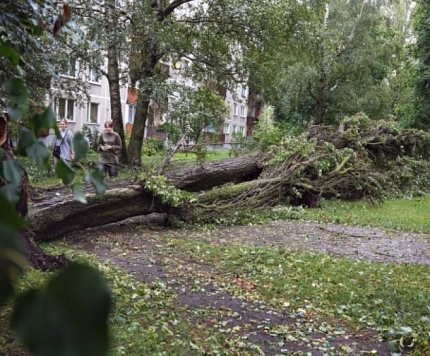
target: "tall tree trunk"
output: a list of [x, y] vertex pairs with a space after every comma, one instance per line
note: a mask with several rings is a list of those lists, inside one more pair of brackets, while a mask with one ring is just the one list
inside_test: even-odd
[[324, 79], [325, 78], [320, 78], [317, 96], [315, 97], [316, 103], [315, 121], [314, 124], [317, 125], [321, 125], [324, 123], [324, 119], [326, 106], [324, 95], [325, 84]]
[[144, 136], [145, 127], [147, 119], [149, 106], [150, 102], [150, 96], [140, 91], [133, 125], [128, 149], [128, 163], [135, 166], [141, 166], [142, 163], [141, 154]]
[[127, 164], [127, 154], [125, 142], [125, 136], [122, 113], [120, 93], [119, 76], [119, 72], [116, 47], [114, 44], [109, 46], [108, 51], [108, 65], [109, 87], [110, 94], [111, 116], [112, 118], [114, 131], [118, 133], [123, 143], [121, 152], [119, 158], [121, 163]]
[[119, 78], [119, 69], [117, 47], [117, 43], [115, 33], [116, 23], [117, 23], [115, 11], [115, 0], [108, 0], [106, 8], [106, 16], [109, 29], [109, 42], [107, 57], [108, 55], [108, 77], [110, 97], [111, 115], [114, 131], [118, 133], [123, 143], [119, 158], [121, 163], [126, 164], [127, 162], [127, 154], [125, 142], [125, 134], [122, 113]]
[[[326, 106], [325, 99], [326, 78], [329, 65], [329, 58], [326, 51], [327, 51], [324, 41], [321, 41], [320, 46], [320, 54], [322, 62], [320, 67], [317, 92], [315, 99], [316, 103], [315, 112], [315, 118], [314, 125], [322, 125], [324, 122], [324, 118]], [[325, 12], [323, 24], [324, 36], [327, 36], [326, 32], [328, 24], [328, 19], [330, 10], [328, 2], [325, 5]]]
[[145, 48], [145, 54], [143, 58], [147, 59], [143, 62], [140, 80], [143, 84], [140, 90], [137, 105], [128, 151], [128, 163], [137, 166], [141, 166], [141, 154], [146, 122], [148, 117], [148, 111], [153, 90], [148, 83], [150, 79], [154, 77], [154, 69], [160, 58], [156, 54], [156, 44], [149, 42]]

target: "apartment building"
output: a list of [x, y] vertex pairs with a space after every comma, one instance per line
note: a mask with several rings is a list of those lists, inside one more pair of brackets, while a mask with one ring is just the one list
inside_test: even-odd
[[[105, 76], [100, 75], [98, 71], [94, 69], [82, 69], [78, 61], [71, 59], [67, 73], [61, 74], [56, 83], [59, 85], [54, 84], [47, 99], [57, 116], [57, 120], [64, 117], [68, 120], [68, 127], [72, 132], [82, 131], [85, 125], [94, 134], [98, 134], [103, 130], [106, 120], [111, 120], [111, 114], [109, 84]], [[68, 86], [62, 84], [67, 81], [71, 82], [79, 80], [87, 86], [88, 98], [83, 98], [81, 92], [77, 92], [72, 89], [64, 90]], [[127, 87], [121, 88], [121, 94], [122, 114], [126, 115], [126, 109]], [[47, 145], [51, 144], [55, 134], [51, 131], [49, 135], [43, 139]], [[107, 70], [107, 58], [101, 69]]]
[[[81, 68], [79, 62], [71, 60], [68, 71], [61, 76], [61, 80], [68, 81], [79, 79], [86, 84], [89, 97], [83, 101], [77, 99], [79, 93], [52, 88], [49, 101], [57, 115], [58, 119], [66, 117], [68, 121], [68, 128], [74, 132], [82, 131], [85, 125], [93, 134], [97, 134], [103, 130], [105, 121], [112, 119], [111, 115], [109, 85], [107, 79], [96, 70]], [[234, 91], [223, 89], [216, 92], [224, 98], [229, 111], [225, 119], [224, 127], [218, 128], [221, 133], [220, 141], [228, 146], [234, 139], [234, 134], [245, 136], [252, 134], [251, 124], [256, 120], [248, 118], [248, 89], [245, 85], [237, 87]], [[134, 122], [138, 97], [138, 90], [132, 88], [122, 87], [120, 95], [123, 120], [126, 132], [130, 133]], [[161, 64], [162, 70], [168, 74], [168, 81], [182, 84], [192, 88], [198, 86], [183, 75], [183, 71], [190, 65], [189, 60], [184, 59], [179, 62]], [[150, 104], [150, 120], [147, 120], [147, 126], [145, 130], [145, 138], [157, 135], [157, 126], [165, 122], [165, 114], [154, 99]], [[192, 3], [187, 3], [180, 10], [177, 16], [188, 15], [193, 11]], [[179, 94], [173, 94], [168, 100], [181, 100]], [[44, 140], [49, 144], [54, 137], [53, 132]], [[107, 60], [106, 58], [101, 69], [107, 70]]]
[[[227, 146], [234, 141], [234, 133], [240, 134], [245, 137], [248, 131], [247, 126], [247, 102], [248, 90], [246, 86], [239, 86], [234, 92], [223, 88], [219, 88], [215, 90], [220, 96], [224, 98], [226, 106], [229, 108], [229, 112], [225, 119], [224, 127], [218, 128], [221, 133], [219, 140]], [[162, 70], [169, 75], [168, 82], [176, 82], [192, 88], [196, 88], [197, 84], [186, 78], [181, 74], [182, 70], [189, 65], [188, 60], [185, 59], [178, 63], [162, 63]], [[158, 136], [156, 127], [165, 122], [165, 115], [160, 108], [156, 101], [151, 101], [150, 107], [152, 122], [147, 122], [145, 137]], [[126, 127], [127, 131], [131, 130], [134, 119], [138, 97], [138, 93], [136, 89], [129, 89], [129, 93], [126, 102]], [[168, 100], [181, 100], [179, 93], [174, 93]]]
[[242, 136], [246, 136], [247, 128], [247, 105], [248, 89], [245, 85], [241, 85], [233, 92], [228, 90], [226, 91], [225, 100], [226, 104], [229, 109], [229, 113], [226, 118], [223, 130], [220, 139], [221, 142], [227, 145], [235, 141], [234, 134], [237, 134]]

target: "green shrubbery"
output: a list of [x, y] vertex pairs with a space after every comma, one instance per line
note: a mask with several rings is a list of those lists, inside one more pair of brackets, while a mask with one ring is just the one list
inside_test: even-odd
[[165, 151], [166, 147], [165, 149], [164, 141], [157, 137], [150, 137], [143, 140], [142, 151], [142, 155], [151, 156], [152, 156], [156, 154]]

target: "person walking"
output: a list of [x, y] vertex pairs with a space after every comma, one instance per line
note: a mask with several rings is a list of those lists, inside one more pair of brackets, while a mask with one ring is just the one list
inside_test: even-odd
[[68, 165], [74, 158], [74, 154], [72, 146], [73, 134], [70, 130], [67, 129], [67, 118], [62, 118], [59, 123], [60, 131], [61, 138], [56, 138], [55, 143], [54, 151], [55, 151], [55, 147], [59, 147], [59, 156], [54, 154], [54, 168], [60, 159], [64, 160]]
[[105, 131], [101, 134], [99, 138], [99, 142], [98, 151], [100, 152], [98, 164], [98, 168], [106, 175], [107, 172], [111, 178], [117, 177], [119, 172], [119, 154], [122, 148], [122, 142], [120, 137], [117, 133], [113, 131], [113, 122], [109, 120], [105, 122]]

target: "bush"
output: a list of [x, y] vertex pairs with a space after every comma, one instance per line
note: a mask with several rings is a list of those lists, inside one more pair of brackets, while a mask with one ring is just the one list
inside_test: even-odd
[[165, 151], [165, 148], [164, 141], [157, 137], [152, 137], [148, 138], [143, 141], [142, 150], [142, 154], [147, 156], [151, 156], [161, 152]]

